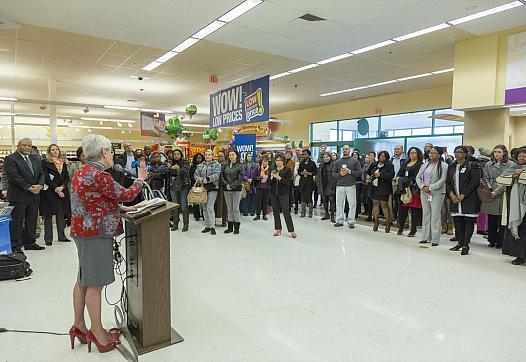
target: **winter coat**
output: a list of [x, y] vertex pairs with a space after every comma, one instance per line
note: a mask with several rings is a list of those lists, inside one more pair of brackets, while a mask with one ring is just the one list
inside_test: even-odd
[[[336, 179], [332, 176], [334, 165], [334, 161], [327, 162], [329, 163], [322, 162], [318, 168], [318, 170], [316, 178], [316, 182], [319, 194], [324, 196], [335, 195], [336, 193], [336, 183], [337, 185]], [[323, 178], [327, 179], [326, 180], [326, 186], [323, 185]]]
[[483, 212], [492, 215], [502, 215], [503, 197], [505, 191], [505, 186], [499, 185], [495, 180], [504, 173], [509, 167], [513, 167], [515, 164], [513, 161], [509, 160], [507, 162], [499, 164], [494, 161], [487, 162], [483, 169], [483, 178], [485, 182], [491, 189], [491, 190], [497, 194], [491, 202], [482, 203], [481, 210]]
[[477, 188], [479, 187], [482, 176], [482, 171], [479, 163], [468, 161], [461, 165], [459, 171], [459, 193], [456, 192], [456, 169], [457, 163], [456, 161], [449, 166], [447, 180], [447, 196], [450, 197], [451, 191], [457, 195], [461, 194], [465, 195], [464, 200], [460, 203], [451, 202], [451, 213], [453, 214], [458, 213], [476, 215], [480, 212], [481, 203], [477, 193]]

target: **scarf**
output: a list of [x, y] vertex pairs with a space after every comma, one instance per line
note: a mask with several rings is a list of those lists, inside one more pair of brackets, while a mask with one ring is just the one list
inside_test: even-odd
[[266, 175], [269, 168], [269, 165], [267, 165], [265, 169], [263, 166], [263, 164], [261, 167], [260, 176], [264, 176]]
[[62, 172], [64, 163], [63, 162], [60, 158], [52, 158], [53, 162], [59, 174], [63, 173]]

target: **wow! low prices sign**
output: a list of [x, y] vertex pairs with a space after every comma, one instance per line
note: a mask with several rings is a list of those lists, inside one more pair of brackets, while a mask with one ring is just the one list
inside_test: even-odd
[[247, 154], [252, 154], [254, 161], [256, 157], [256, 134], [234, 134], [234, 141], [233, 145], [235, 150], [237, 151], [240, 156], [241, 163], [243, 162]]
[[210, 95], [210, 127], [214, 128], [239, 125], [248, 123], [268, 121], [269, 117], [269, 76], [265, 76], [224, 90], [219, 91]]

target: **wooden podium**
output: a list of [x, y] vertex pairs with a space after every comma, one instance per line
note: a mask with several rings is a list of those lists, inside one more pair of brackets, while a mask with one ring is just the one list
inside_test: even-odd
[[122, 216], [125, 222], [127, 275], [131, 277], [126, 278], [127, 302], [127, 328], [129, 333], [130, 345], [135, 346], [136, 352], [140, 355], [183, 341], [183, 339], [171, 326], [170, 275], [170, 225], [169, 221], [172, 210], [180, 206], [169, 202], [165, 205], [153, 210], [149, 214], [139, 218], [133, 218], [125, 213]]

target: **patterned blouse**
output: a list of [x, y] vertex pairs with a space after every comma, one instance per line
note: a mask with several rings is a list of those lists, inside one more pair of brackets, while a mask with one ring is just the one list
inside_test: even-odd
[[88, 162], [88, 164], [81, 166], [74, 175], [71, 182], [71, 208], [72, 212], [71, 225], [71, 235], [75, 237], [115, 236], [123, 233], [123, 227], [119, 210], [119, 202], [132, 201], [141, 191], [142, 185], [138, 180], [127, 189], [123, 187], [114, 180], [109, 173], [105, 172], [102, 164], [95, 162]]

